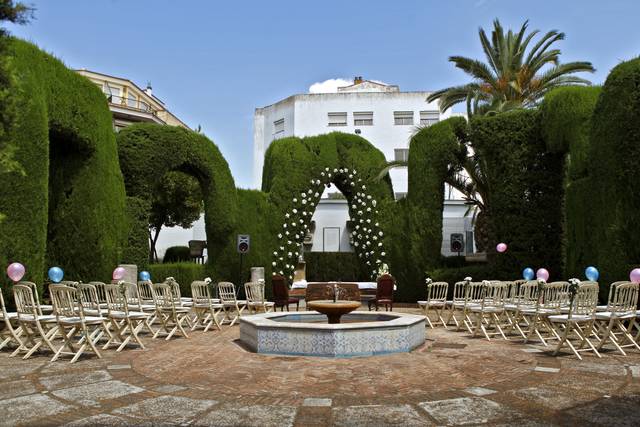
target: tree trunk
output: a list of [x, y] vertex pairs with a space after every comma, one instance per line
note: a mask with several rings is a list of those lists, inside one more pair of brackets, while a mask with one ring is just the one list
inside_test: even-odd
[[480, 210], [477, 215], [475, 222], [474, 230], [474, 234], [476, 246], [478, 252], [485, 252], [489, 246], [489, 232], [488, 228], [489, 224], [489, 219], [487, 215], [484, 210]]
[[[160, 231], [161, 231], [161, 226], [159, 227], [149, 227], [150, 252], [149, 257], [150, 262], [158, 262], [158, 257], [157, 253], [156, 246]], [[152, 236], [152, 228], [155, 232]]]

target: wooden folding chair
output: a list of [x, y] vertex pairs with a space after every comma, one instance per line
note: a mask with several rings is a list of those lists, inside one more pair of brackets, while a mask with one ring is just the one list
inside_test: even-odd
[[469, 333], [473, 333], [473, 320], [471, 319], [472, 307], [479, 307], [482, 303], [484, 284], [483, 282], [465, 282], [464, 304], [462, 307], [462, 323], [457, 326], [456, 331], [459, 331], [461, 326], [464, 325]]
[[221, 302], [224, 306], [225, 318], [223, 323], [228, 322], [230, 326], [234, 325], [246, 307], [246, 300], [237, 300], [235, 292], [235, 287], [233, 283], [229, 282], [218, 282], [218, 292]]
[[191, 285], [192, 296], [193, 300], [193, 309], [196, 315], [196, 319], [191, 329], [192, 331], [198, 328], [204, 328], [205, 332], [209, 330], [212, 325], [216, 326], [218, 330], [221, 330], [220, 322], [218, 316], [222, 313], [224, 306], [211, 297], [209, 286], [205, 281], [194, 281]]
[[[532, 339], [535, 334], [544, 346], [548, 346], [547, 340], [552, 339], [560, 339], [560, 337], [549, 320], [549, 316], [561, 314], [561, 310], [567, 299], [568, 287], [568, 282], [552, 282], [543, 284], [538, 287], [538, 297], [535, 308], [530, 309], [526, 308], [521, 311], [523, 318], [529, 325], [524, 342], [525, 343]], [[546, 333], [547, 337], [542, 336]]]
[[[53, 345], [52, 341], [58, 331], [56, 317], [52, 315], [42, 315], [39, 307], [36, 303], [34, 296], [33, 288], [27, 284], [15, 284], [13, 287], [14, 300], [16, 305], [17, 319], [23, 334], [22, 342], [28, 349], [22, 359], [28, 359], [34, 353], [41, 348], [51, 350], [54, 354], [59, 350]], [[15, 355], [24, 350], [19, 346], [12, 355]]]
[[600, 341], [597, 347], [598, 352], [609, 341], [622, 355], [627, 356], [623, 348], [632, 348], [640, 351], [640, 346], [631, 334], [628, 326], [623, 325], [627, 321], [631, 323], [637, 318], [636, 309], [638, 301], [638, 283], [627, 282], [616, 285], [610, 296], [608, 303], [608, 310], [603, 312], [596, 312], [596, 323], [598, 327], [598, 333]]
[[[78, 303], [82, 305], [85, 316], [89, 316], [101, 318], [102, 320], [103, 331], [106, 336], [107, 344], [114, 342], [117, 342], [110, 330], [111, 324], [108, 317], [109, 310], [106, 303], [101, 303], [100, 300], [98, 288], [94, 283], [80, 283], [77, 288]], [[104, 292], [104, 285], [100, 291]]]
[[465, 293], [466, 281], [459, 281], [454, 284], [452, 300], [446, 300], [446, 306], [449, 311], [449, 315], [447, 318], [445, 323], [449, 325], [453, 319], [457, 331], [460, 327], [460, 323], [456, 317], [456, 312], [458, 311], [462, 313], [464, 311], [465, 299]]
[[[561, 338], [553, 354], [556, 355], [565, 344], [570, 347], [573, 353], [581, 360], [580, 352], [589, 351], [593, 351], [599, 359], [601, 356], [596, 348], [588, 338], [596, 333], [594, 329], [596, 307], [598, 298], [598, 285], [594, 283], [581, 283], [578, 288], [570, 310], [568, 314], [548, 315], [548, 319], [556, 330], [556, 334]], [[576, 346], [572, 341], [575, 335], [580, 344]], [[586, 344], [589, 348], [584, 348]]]
[[505, 334], [509, 334], [515, 329], [521, 335], [524, 340], [527, 337], [522, 327], [529, 327], [527, 319], [523, 314], [524, 311], [535, 311], [538, 300], [538, 282], [533, 280], [531, 281], [523, 281], [514, 282], [516, 289], [511, 288], [510, 292], [514, 292], [510, 302], [505, 303], [505, 315], [508, 326], [506, 327]]
[[431, 282], [426, 285], [427, 291], [427, 297], [426, 301], [418, 301], [418, 305], [422, 310], [428, 324], [433, 330], [434, 326], [430, 318], [431, 310], [435, 313], [436, 318], [435, 322], [437, 326], [439, 321], [447, 330], [447, 322], [443, 319], [444, 312], [446, 309], [446, 301], [449, 284], [446, 282]]
[[17, 320], [17, 312], [7, 312], [2, 290], [0, 290], [0, 304], [1, 308], [0, 319], [1, 323], [0, 336], [0, 350], [12, 344], [14, 344], [19, 351], [27, 352], [29, 350], [24, 345], [20, 337], [22, 334], [22, 330], [20, 326], [16, 324]]
[[154, 340], [164, 330], [167, 341], [177, 333], [181, 333], [185, 338], [189, 338], [182, 325], [187, 319], [191, 308], [181, 306], [178, 301], [174, 298], [174, 294], [170, 283], [158, 283], [153, 285], [156, 310], [156, 318], [160, 321], [161, 325], [153, 336]]
[[247, 300], [247, 308], [249, 313], [270, 312], [274, 310], [274, 302], [265, 301], [265, 282], [247, 282], [245, 285], [245, 293]]
[[[467, 324], [467, 329], [473, 329], [472, 334], [474, 338], [480, 330], [489, 341], [491, 335], [496, 335], [500, 334], [506, 341], [507, 339], [501, 325], [502, 322], [501, 317], [504, 312], [504, 306], [506, 297], [508, 290], [508, 285], [506, 282], [492, 281], [485, 281], [483, 284], [481, 301], [480, 305], [472, 305], [469, 310], [475, 317], [474, 321]], [[492, 325], [494, 330], [490, 331]]]
[[[134, 342], [144, 349], [144, 345], [138, 335], [140, 331], [145, 325], [145, 321], [149, 318], [148, 314], [143, 312], [130, 310], [129, 308], [127, 294], [127, 286], [124, 284], [109, 284], [105, 285], [105, 293], [107, 301], [108, 311], [107, 316], [113, 328], [113, 334], [120, 344], [116, 351], [118, 352], [125, 348], [128, 344]], [[110, 346], [111, 342], [109, 342], [102, 347], [106, 349]]]
[[[81, 355], [86, 351], [93, 352], [98, 358], [102, 358], [95, 344], [101, 338], [105, 330], [102, 316], [98, 310], [97, 316], [85, 316], [83, 304], [77, 302], [77, 289], [69, 286], [59, 285], [50, 287], [50, 291], [57, 323], [64, 342], [52, 358], [51, 361], [55, 361], [62, 355], [72, 355], [71, 363], [76, 362]], [[65, 352], [65, 348], [69, 350]]]

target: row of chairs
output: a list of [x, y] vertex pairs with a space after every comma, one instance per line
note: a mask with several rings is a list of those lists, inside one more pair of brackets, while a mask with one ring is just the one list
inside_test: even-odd
[[[264, 300], [264, 283], [254, 282], [245, 284], [246, 300], [237, 300], [234, 283], [222, 282], [217, 284], [218, 298], [213, 298], [210, 284], [204, 281], [195, 281], [191, 284], [192, 298], [181, 297], [179, 284], [172, 279], [163, 283], [139, 282], [135, 284], [123, 282], [107, 284], [101, 282], [81, 283], [67, 281], [48, 286], [52, 305], [41, 304], [35, 283], [25, 281], [14, 284], [13, 289], [16, 312], [8, 312], [0, 291], [1, 314], [0, 349], [14, 345], [15, 349], [11, 356], [22, 354], [25, 360], [41, 349], [53, 352], [52, 362], [64, 355], [72, 355], [71, 362], [75, 362], [85, 352], [91, 352], [100, 358], [98, 343], [103, 340], [102, 350], [115, 346], [119, 352], [131, 344], [146, 348], [139, 335], [142, 331], [148, 332], [154, 340], [162, 334], [168, 340], [178, 335], [188, 338], [185, 328], [193, 331], [200, 328], [208, 332], [213, 326], [219, 330], [224, 323], [233, 326], [246, 308], [251, 312], [271, 311], [274, 305]], [[55, 340], [61, 340], [62, 344], [58, 345]]]
[[625, 348], [640, 350], [640, 312], [637, 308], [639, 284], [631, 282], [616, 282], [611, 285], [607, 305], [598, 306], [598, 283], [589, 281], [577, 283], [529, 281], [520, 280], [511, 282], [499, 281], [488, 281], [478, 282], [466, 281], [454, 283], [453, 298], [448, 301], [449, 284], [445, 282], [435, 282], [427, 284], [427, 300], [418, 302], [425, 315], [429, 327], [440, 325], [445, 327], [454, 326], [457, 331], [464, 328], [475, 337], [481, 332], [488, 341], [493, 336], [499, 336], [505, 339], [514, 334], [526, 342], [537, 338], [545, 347], [551, 341], [557, 341], [554, 356], [566, 345], [581, 360], [581, 352], [590, 351], [599, 356], [603, 347], [609, 344], [622, 355], [626, 355]]

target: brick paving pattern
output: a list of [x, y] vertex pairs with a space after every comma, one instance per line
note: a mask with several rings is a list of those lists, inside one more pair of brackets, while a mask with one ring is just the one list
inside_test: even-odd
[[108, 425], [321, 426], [407, 426], [483, 424], [492, 425], [638, 425], [640, 414], [640, 354], [636, 352], [624, 357], [607, 351], [601, 360], [588, 354], [582, 362], [569, 355], [554, 358], [542, 345], [524, 345], [518, 340], [509, 341], [472, 338], [467, 333], [441, 329], [426, 329], [427, 344], [410, 353], [347, 359], [269, 356], [247, 352], [238, 341], [239, 326], [218, 331], [190, 333], [190, 339], [155, 340], [143, 335], [147, 350], [129, 349], [118, 354], [113, 351], [103, 351], [103, 360], [87, 357], [72, 365], [64, 361], [49, 363], [45, 354], [26, 361], [8, 357], [9, 352], [0, 352], [0, 425], [60, 425], [79, 426]]

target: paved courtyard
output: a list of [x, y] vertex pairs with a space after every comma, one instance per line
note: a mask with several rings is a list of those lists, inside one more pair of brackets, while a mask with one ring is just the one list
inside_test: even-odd
[[426, 329], [427, 344], [411, 353], [348, 359], [264, 356], [247, 352], [238, 342], [239, 326], [217, 332], [192, 332], [189, 339], [155, 340], [145, 337], [146, 350], [104, 351], [102, 360], [87, 357], [72, 365], [64, 361], [49, 363], [46, 356], [38, 356], [27, 361], [8, 357], [8, 352], [0, 352], [0, 425], [141, 425], [342, 426], [406, 426], [486, 424], [497, 425], [638, 425], [640, 418], [640, 353], [624, 357], [608, 352], [601, 360], [588, 354], [582, 362], [572, 356], [552, 357], [541, 346], [469, 337], [467, 333]]

